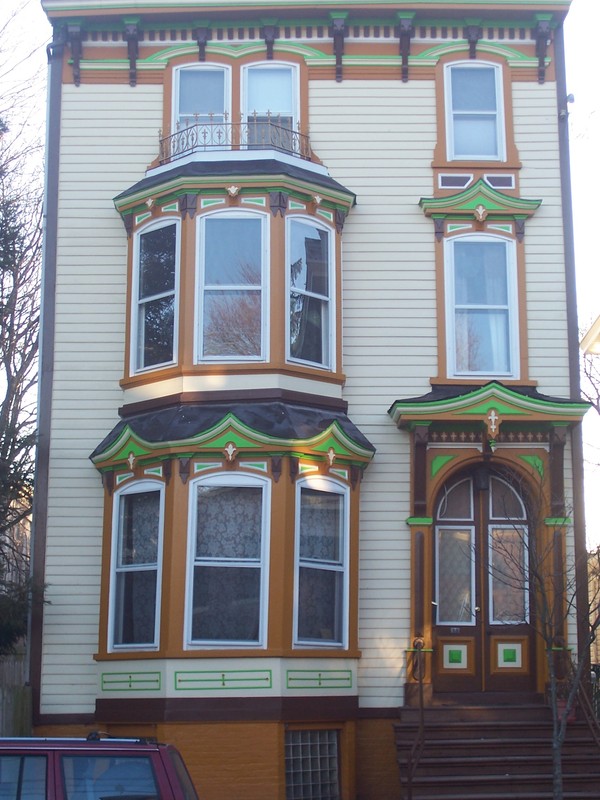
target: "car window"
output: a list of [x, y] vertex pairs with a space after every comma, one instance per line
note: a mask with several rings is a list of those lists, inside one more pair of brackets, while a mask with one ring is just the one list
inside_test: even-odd
[[116, 798], [138, 800], [158, 800], [160, 796], [150, 758], [141, 756], [70, 755], [61, 757], [65, 796], [66, 800], [116, 800]]
[[46, 800], [46, 783], [47, 765], [45, 756], [10, 754], [1, 754], [0, 759], [0, 800]]
[[179, 784], [182, 790], [184, 800], [198, 800], [196, 792], [186, 767], [180, 754], [175, 750], [169, 750], [169, 756], [172, 762], [179, 780]]

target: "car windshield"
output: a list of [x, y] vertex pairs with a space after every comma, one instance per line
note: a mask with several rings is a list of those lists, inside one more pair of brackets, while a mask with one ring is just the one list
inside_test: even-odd
[[66, 800], [106, 800], [130, 798], [132, 800], [159, 800], [160, 795], [152, 767], [150, 758], [142, 756], [104, 755], [68, 755], [61, 758]]

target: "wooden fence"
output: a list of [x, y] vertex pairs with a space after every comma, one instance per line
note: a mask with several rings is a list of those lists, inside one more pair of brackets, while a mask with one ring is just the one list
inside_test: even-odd
[[26, 652], [18, 652], [17, 654], [0, 658], [0, 736], [31, 736], [31, 688], [26, 684], [27, 678]]

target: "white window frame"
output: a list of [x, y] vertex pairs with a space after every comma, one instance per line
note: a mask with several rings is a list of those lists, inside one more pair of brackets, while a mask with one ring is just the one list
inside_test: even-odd
[[[309, 476], [296, 482], [295, 517], [295, 546], [294, 593], [293, 646], [297, 648], [347, 649], [349, 632], [349, 580], [350, 558], [350, 492], [347, 486], [333, 479], [326, 477]], [[315, 568], [341, 573], [343, 577], [341, 621], [342, 634], [341, 641], [335, 641], [315, 639], [301, 639], [299, 633], [299, 582], [300, 568], [306, 565]], [[324, 562], [300, 559], [301, 492], [303, 488], [341, 495], [343, 499], [342, 538], [341, 565]]]
[[[453, 62], [445, 65], [444, 72], [445, 106], [447, 153], [448, 161], [506, 161], [506, 141], [504, 96], [502, 74], [502, 68], [498, 63], [478, 61], [469, 61]], [[495, 123], [497, 143], [497, 152], [484, 155], [464, 154], [456, 155], [455, 149], [454, 111], [452, 107], [452, 92], [451, 75], [452, 71], [455, 67], [470, 69], [493, 69], [495, 78], [496, 98]]]
[[[165, 488], [163, 482], [145, 479], [136, 481], [115, 492], [113, 502], [111, 542], [110, 569], [108, 614], [108, 652], [116, 652], [146, 650], [158, 650], [159, 646], [161, 607], [163, 554], [165, 502]], [[137, 565], [124, 569], [118, 569], [118, 556], [122, 498], [146, 492], [159, 492], [159, 508], [156, 573], [156, 597], [154, 641], [146, 643], [135, 643], [119, 644], [115, 643], [115, 623], [117, 580], [117, 573], [135, 571], [149, 571], [149, 565]]]
[[[269, 479], [241, 472], [229, 472], [203, 476], [190, 482], [188, 518], [188, 545], [185, 614], [185, 648], [189, 650], [208, 649], [265, 649], [267, 645], [270, 554], [271, 503], [271, 483]], [[194, 568], [199, 564], [209, 565], [209, 559], [196, 559], [197, 489], [198, 485], [232, 487], [258, 487], [262, 489], [262, 520], [260, 564], [256, 567], [261, 570], [259, 600], [260, 604], [259, 625], [259, 633], [256, 641], [216, 640], [196, 640], [192, 638], [194, 579]], [[222, 559], [214, 559], [210, 562], [216, 567], [223, 565], [231, 565], [237, 562]]]
[[[266, 213], [233, 209], [231, 210], [222, 210], [199, 216], [197, 223], [197, 242], [196, 261], [197, 287], [195, 304], [194, 363], [225, 363], [266, 362], [269, 357], [269, 331], [270, 323], [268, 311], [270, 307], [269, 294], [270, 233], [270, 220]], [[260, 219], [261, 225], [261, 354], [245, 356], [237, 355], [225, 356], [221, 355], [203, 356], [204, 342], [204, 328], [203, 311], [205, 290], [208, 288], [205, 281], [205, 260], [204, 233], [207, 221], [224, 216], [234, 219]], [[247, 286], [226, 285], [219, 288], [233, 291], [237, 288], [243, 291], [248, 290]]]
[[[291, 70], [292, 94], [291, 100], [292, 112], [292, 130], [296, 132], [299, 128], [300, 119], [299, 104], [300, 91], [299, 84], [299, 72], [298, 65], [294, 63], [274, 60], [266, 62], [263, 61], [250, 63], [243, 66], [241, 72], [241, 99], [240, 118], [244, 126], [256, 109], [249, 108], [248, 103], [248, 90], [249, 80], [248, 75], [250, 71], [255, 70], [265, 71], [276, 69], [287, 68]], [[266, 111], [267, 109], [258, 111]]]
[[[174, 217], [164, 217], [143, 227], [134, 234], [132, 273], [130, 344], [130, 374], [138, 374], [163, 368], [177, 363], [179, 328], [179, 291], [180, 269], [181, 233], [181, 220]], [[175, 262], [174, 267], [175, 275], [173, 295], [173, 352], [170, 360], [146, 366], [141, 365], [141, 346], [139, 326], [140, 322], [140, 308], [151, 300], [167, 296], [167, 293], [146, 298], [142, 304], [139, 299], [141, 238], [154, 230], [175, 225]]]
[[[179, 127], [179, 121], [180, 117], [179, 110], [180, 84], [180, 77], [182, 72], [189, 71], [199, 72], [202, 71], [213, 71], [218, 70], [223, 72], [224, 76], [224, 123], [231, 123], [231, 68], [226, 65], [214, 62], [204, 62], [201, 64], [188, 64], [182, 65], [174, 69], [173, 78], [172, 107], [172, 111], [171, 115], [172, 123], [171, 132], [174, 133], [184, 128]], [[200, 125], [209, 123], [199, 122]]]
[[[336, 331], [337, 312], [335, 300], [336, 296], [336, 271], [335, 231], [313, 217], [301, 215], [287, 216], [286, 223], [285, 272], [286, 282], [286, 311], [285, 315], [286, 325], [286, 358], [288, 362], [305, 365], [328, 371], [336, 371]], [[291, 351], [290, 320], [290, 303], [292, 288], [290, 272], [291, 259], [292, 226], [298, 222], [303, 223], [328, 233], [328, 279], [329, 295], [327, 299], [328, 312], [327, 325], [327, 333], [323, 338], [323, 348], [325, 356], [322, 363], [302, 359], [292, 356]], [[314, 297], [323, 301], [325, 296], [295, 289], [293, 291], [308, 297]]]
[[[466, 234], [444, 239], [444, 262], [446, 332], [447, 373], [449, 378], [496, 377], [519, 379], [520, 375], [519, 308], [516, 245], [514, 240], [490, 234]], [[469, 241], [476, 243], [499, 242], [505, 244], [507, 285], [507, 305], [485, 306], [485, 308], [506, 308], [508, 313], [508, 325], [510, 370], [506, 371], [466, 371], [459, 371], [456, 364], [455, 297], [455, 243]]]

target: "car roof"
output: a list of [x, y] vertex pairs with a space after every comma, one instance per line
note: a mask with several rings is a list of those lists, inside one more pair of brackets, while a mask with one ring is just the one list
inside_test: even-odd
[[0, 738], [0, 750], [4, 749], [67, 750], [80, 750], [101, 752], [106, 750], [131, 751], [145, 751], [168, 747], [168, 745], [160, 744], [154, 740], [142, 738], [101, 738], [95, 735], [91, 735], [87, 738], [35, 737], [12, 737]]

